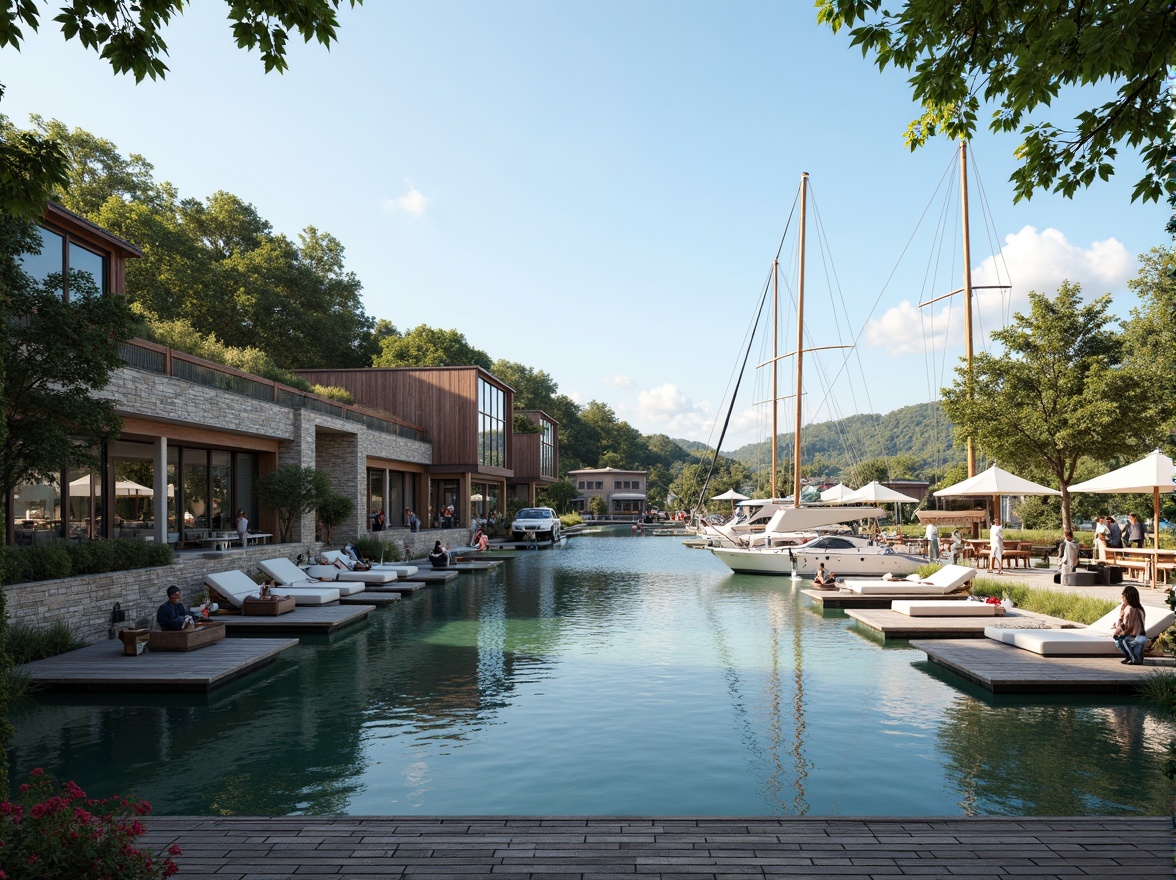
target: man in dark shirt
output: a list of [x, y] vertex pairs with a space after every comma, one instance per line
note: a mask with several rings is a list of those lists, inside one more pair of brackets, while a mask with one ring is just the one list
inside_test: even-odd
[[194, 619], [189, 614], [181, 599], [181, 590], [175, 585], [169, 587], [167, 591], [168, 601], [162, 604], [157, 611], [157, 622], [162, 630], [178, 631], [194, 626]]
[[1145, 531], [1143, 525], [1138, 519], [1137, 514], [1131, 513], [1129, 515], [1128, 532], [1127, 536], [1129, 545], [1133, 547], [1142, 547], [1145, 536]]
[[1123, 546], [1122, 537], [1122, 531], [1120, 526], [1114, 516], [1108, 518], [1107, 523], [1108, 527], [1107, 548], [1120, 548]]

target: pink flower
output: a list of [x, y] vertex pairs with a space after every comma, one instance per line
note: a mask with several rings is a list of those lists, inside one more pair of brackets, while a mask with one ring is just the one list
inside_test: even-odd
[[21, 793], [27, 793], [30, 787], [28, 783], [23, 783], [20, 787]]
[[35, 777], [44, 775], [44, 770], [41, 768], [35, 768], [30, 772], [30, 776], [34, 776]]
[[35, 853], [31, 853], [28, 858], [28, 864], [31, 865], [35, 864], [39, 860], [39, 856]]
[[182, 855], [182, 849], [177, 845], [174, 844], [169, 847], [168, 851], [170, 855], [177, 856]]

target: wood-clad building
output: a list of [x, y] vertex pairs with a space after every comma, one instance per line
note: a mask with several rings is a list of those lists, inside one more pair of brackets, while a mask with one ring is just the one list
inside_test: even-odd
[[315, 384], [345, 388], [358, 404], [391, 413], [425, 428], [432, 442], [432, 462], [428, 467], [428, 495], [418, 503], [417, 515], [428, 525], [467, 527], [473, 521], [504, 513], [507, 485], [514, 480], [514, 440], [512, 428], [513, 389], [479, 366], [446, 367], [335, 369], [301, 370], [297, 374]]
[[515, 414], [527, 418], [537, 426], [538, 431], [534, 433], [514, 433], [512, 420], [514, 478], [507, 481], [512, 496], [523, 501], [526, 506], [534, 506], [537, 502], [536, 493], [538, 489], [557, 482], [559, 473], [558, 446], [558, 423], [548, 414], [540, 410], [520, 410]]

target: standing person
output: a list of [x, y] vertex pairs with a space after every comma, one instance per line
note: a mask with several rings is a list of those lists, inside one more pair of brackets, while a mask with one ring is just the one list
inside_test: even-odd
[[1113, 549], [1122, 548], [1123, 544], [1122, 539], [1122, 530], [1118, 522], [1114, 516], [1107, 516], [1107, 526], [1108, 532], [1106, 546]]
[[957, 527], [952, 533], [951, 540], [951, 557], [953, 565], [958, 564], [963, 550], [963, 539], [960, 531]]
[[249, 522], [245, 514], [244, 510], [239, 510], [235, 522], [235, 527], [243, 548], [247, 546], [247, 539]]
[[410, 508], [405, 510], [405, 524], [411, 532], [419, 532], [420, 520]]
[[989, 571], [998, 574], [1003, 574], [1003, 559], [1004, 541], [1003, 530], [1000, 519], [995, 519], [990, 530], [990, 552]]
[[1145, 630], [1145, 613], [1141, 604], [1137, 587], [1127, 585], [1122, 592], [1122, 601], [1118, 620], [1112, 630], [1112, 636], [1116, 645], [1125, 658], [1121, 663], [1127, 665], [1141, 665], [1143, 661], [1143, 652], [1149, 640]]
[[1077, 543], [1074, 539], [1072, 531], [1066, 531], [1061, 547], [1061, 551], [1059, 557], [1059, 574], [1073, 573], [1077, 568], [1079, 557], [1079, 548]]
[[1094, 533], [1094, 559], [1097, 561], [1105, 561], [1108, 531], [1108, 527], [1103, 516], [1100, 516], [1095, 518]]
[[386, 518], [383, 509], [378, 509], [373, 517], [373, 521], [372, 530], [377, 532], [385, 530], [386, 526]]
[[160, 606], [157, 611], [157, 622], [162, 630], [177, 631], [192, 628], [195, 624], [194, 618], [189, 613], [182, 601], [181, 590], [174, 585], [167, 588], [167, 601]]
[[1128, 539], [1127, 543], [1132, 547], [1141, 548], [1145, 537], [1145, 531], [1143, 525], [1139, 520], [1136, 514], [1130, 513], [1128, 517], [1127, 535]]
[[939, 537], [939, 531], [937, 525], [932, 522], [927, 525], [925, 536], [928, 543], [928, 560], [936, 563], [939, 559], [940, 554]]

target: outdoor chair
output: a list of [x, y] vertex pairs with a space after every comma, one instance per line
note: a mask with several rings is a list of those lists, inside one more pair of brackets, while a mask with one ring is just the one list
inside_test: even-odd
[[[209, 573], [204, 576], [204, 583], [216, 596], [218, 601], [229, 607], [241, 609], [245, 599], [260, 596], [260, 586], [241, 570], [233, 570], [219, 573]], [[340, 593], [338, 589], [322, 586], [308, 587], [292, 588], [281, 587], [280, 593], [294, 598], [296, 605], [315, 606], [330, 604], [339, 601]]]
[[[286, 557], [259, 561], [258, 566], [264, 573], [273, 578], [282, 586], [283, 592], [290, 588], [314, 588], [320, 585], [320, 579], [311, 577]], [[365, 589], [363, 583], [331, 581], [332, 587], [342, 596], [350, 596], [361, 592]]]
[[905, 579], [895, 579], [847, 580], [840, 584], [846, 589], [865, 595], [882, 595], [889, 594], [912, 595], [946, 595], [966, 589], [978, 572], [975, 568], [957, 565], [946, 565], [925, 579], [912, 575]]
[[[1037, 630], [1007, 629], [996, 626], [985, 627], [985, 636], [1011, 646], [1045, 656], [1083, 655], [1108, 656], [1118, 655], [1119, 651], [1112, 639], [1112, 629], [1119, 618], [1120, 608], [1116, 608], [1085, 628]], [[1167, 607], [1144, 606], [1145, 618], [1145, 631], [1149, 639], [1153, 639], [1173, 624], [1176, 617]]]
[[[406, 579], [416, 574], [420, 570], [417, 566], [393, 563], [373, 563], [371, 572], [390, 572], [395, 573], [399, 579]], [[337, 560], [345, 561], [350, 558], [342, 550], [323, 551], [320, 555], [333, 563]]]

